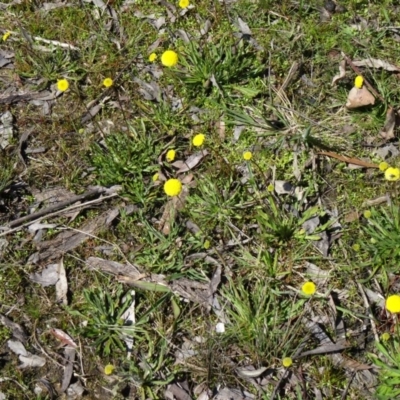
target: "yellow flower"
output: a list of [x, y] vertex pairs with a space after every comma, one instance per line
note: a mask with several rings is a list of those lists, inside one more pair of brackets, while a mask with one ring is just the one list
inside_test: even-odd
[[104, 373], [107, 375], [111, 375], [113, 372], [115, 368], [112, 364], [107, 364], [109, 365], [106, 365], [104, 369]]
[[180, 0], [179, 3], [179, 7], [183, 8], [183, 9], [188, 7], [190, 3], [189, 0]]
[[150, 54], [149, 59], [150, 62], [154, 62], [157, 58], [157, 54], [153, 52], [153, 53]]
[[361, 89], [363, 85], [363, 81], [364, 81], [363, 77], [359, 75], [355, 79], [354, 86], [359, 89]]
[[205, 135], [203, 134], [199, 134], [195, 135], [192, 141], [193, 145], [197, 147], [198, 147], [202, 146], [205, 140]]
[[105, 78], [103, 81], [103, 85], [107, 88], [111, 87], [113, 84], [113, 80], [110, 78]]
[[389, 167], [385, 172], [385, 179], [389, 181], [396, 181], [400, 179], [400, 169], [398, 168]]
[[352, 245], [352, 249], [356, 252], [360, 251], [360, 245], [357, 243], [356, 243]]
[[182, 183], [177, 179], [170, 179], [166, 181], [164, 185], [164, 189], [165, 193], [169, 196], [177, 196], [181, 193], [182, 189]]
[[205, 240], [204, 244], [203, 245], [204, 249], [206, 249], [206, 250], [210, 248], [211, 244], [209, 240]]
[[289, 368], [293, 364], [293, 360], [290, 357], [286, 357], [282, 359], [282, 364], [285, 368]]
[[313, 282], [309, 281], [305, 283], [304, 283], [301, 290], [302, 290], [303, 294], [307, 295], [308, 296], [313, 295], [316, 291], [316, 286]]
[[176, 151], [172, 149], [168, 151], [166, 155], [166, 159], [168, 162], [172, 162], [175, 158], [176, 154]]
[[252, 152], [248, 151], [247, 151], [243, 153], [243, 156], [244, 160], [248, 161], [251, 160], [253, 155], [252, 156]]
[[62, 92], [65, 92], [69, 87], [69, 83], [66, 79], [62, 79], [57, 81], [57, 89]]
[[268, 192], [273, 192], [274, 190], [274, 185], [271, 183], [270, 183], [267, 188]]
[[379, 167], [380, 171], [384, 172], [386, 170], [390, 167], [388, 163], [386, 162], [381, 162], [379, 165]]
[[400, 313], [400, 296], [398, 295], [390, 295], [386, 300], [386, 308], [389, 312], [394, 313]]
[[11, 34], [11, 32], [9, 31], [7, 31], [3, 34], [2, 39], [4, 41], [6, 41], [9, 37]]
[[387, 332], [386, 332], [381, 335], [381, 339], [384, 341], [388, 341], [390, 338], [391, 337], [389, 333]]
[[371, 218], [372, 214], [370, 210], [365, 210], [363, 214], [363, 216], [367, 219]]
[[156, 182], [159, 178], [159, 173], [158, 172], [154, 174], [152, 178], [153, 182]]
[[172, 50], [168, 50], [164, 52], [161, 57], [161, 62], [164, 66], [169, 67], [174, 67], [178, 62], [178, 56], [176, 52]]

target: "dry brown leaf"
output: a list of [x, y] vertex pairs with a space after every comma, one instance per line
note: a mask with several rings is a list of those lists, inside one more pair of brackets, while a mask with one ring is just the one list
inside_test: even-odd
[[349, 93], [347, 100], [346, 107], [349, 109], [354, 109], [370, 105], [372, 105], [376, 102], [374, 97], [368, 90], [364, 85], [361, 89], [359, 89], [355, 87], [353, 87]]
[[63, 345], [67, 345], [72, 347], [76, 349], [77, 345], [73, 340], [70, 335], [69, 335], [62, 330], [57, 328], [52, 328], [51, 330], [50, 328], [50, 333], [58, 339]]
[[56, 285], [56, 298], [57, 302], [61, 302], [65, 305], [69, 304], [68, 303], [67, 297], [68, 287], [68, 283], [66, 275], [66, 273], [63, 262], [63, 258], [62, 257], [57, 265], [57, 271], [59, 279], [57, 280]]
[[347, 163], [357, 165], [368, 168], [379, 168], [379, 165], [367, 162], [357, 158], [349, 157], [337, 154], [338, 153], [327, 151], [319, 151], [317, 154], [323, 155], [338, 159]]
[[179, 168], [176, 174], [186, 172], [192, 169], [198, 165], [206, 155], [210, 153], [206, 150], [201, 150], [203, 151], [197, 152], [188, 157], [184, 162], [180, 161], [178, 161], [172, 164], [174, 167]]
[[370, 59], [366, 59], [358, 61], [353, 61], [353, 64], [358, 67], [367, 67], [380, 69], [381, 68], [388, 71], [392, 71], [396, 72], [400, 71], [400, 68], [383, 60], [379, 59], [368, 58]]
[[387, 112], [386, 117], [385, 124], [380, 134], [381, 137], [387, 140], [393, 139], [395, 136], [394, 131], [396, 123], [396, 113], [392, 106], [390, 107]]
[[331, 86], [335, 85], [337, 81], [338, 81], [344, 78], [346, 74], [345, 68], [346, 66], [346, 61], [344, 60], [342, 60], [339, 65], [339, 74], [334, 76], [332, 80]]

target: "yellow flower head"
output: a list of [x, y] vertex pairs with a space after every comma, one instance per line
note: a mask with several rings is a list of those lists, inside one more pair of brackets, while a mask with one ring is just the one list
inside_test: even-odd
[[367, 219], [371, 218], [372, 214], [370, 210], [365, 210], [363, 214], [363, 216]]
[[154, 62], [157, 58], [157, 54], [153, 52], [153, 54], [152, 52], [149, 56], [149, 60], [150, 62]]
[[210, 248], [211, 244], [209, 240], [205, 240], [203, 246], [205, 250], [206, 248], [206, 250]]
[[352, 249], [356, 252], [360, 251], [360, 244], [356, 243], [352, 245]]
[[177, 179], [169, 179], [165, 182], [164, 187], [164, 189], [165, 193], [169, 196], [177, 196], [181, 193], [182, 189], [182, 183]]
[[179, 3], [179, 7], [185, 9], [183, 8], [187, 8], [188, 7], [190, 3], [189, 0], [180, 0]]
[[390, 339], [391, 335], [387, 332], [386, 332], [381, 335], [381, 339], [384, 341], [388, 341]]
[[159, 178], [159, 173], [158, 172], [154, 174], [152, 178], [153, 182], [156, 182]]
[[166, 155], [166, 159], [168, 162], [172, 162], [175, 158], [176, 154], [176, 151], [172, 149], [168, 151]]
[[305, 283], [304, 283], [301, 290], [302, 290], [303, 294], [309, 296], [313, 295], [316, 291], [316, 286], [313, 282], [309, 281]]
[[174, 67], [178, 62], [178, 56], [176, 52], [172, 50], [168, 50], [164, 52], [161, 57], [161, 62], [164, 66], [169, 67]]
[[293, 364], [293, 360], [290, 357], [286, 357], [282, 359], [282, 364], [285, 368], [289, 368]]
[[111, 375], [113, 372], [115, 368], [112, 364], [107, 364], [109, 365], [106, 365], [104, 369], [104, 373], [107, 375]]
[[390, 295], [386, 300], [386, 308], [389, 312], [394, 313], [400, 313], [400, 296], [398, 295]]
[[274, 190], [274, 185], [271, 183], [270, 183], [267, 188], [268, 192], [273, 192]]
[[11, 32], [9, 31], [7, 31], [3, 34], [2, 39], [4, 41], [6, 41], [9, 37], [11, 34]]
[[105, 78], [103, 81], [103, 85], [107, 88], [111, 87], [113, 84], [113, 80], [110, 78]]
[[243, 156], [244, 160], [248, 161], [251, 160], [253, 155], [252, 156], [252, 152], [248, 151], [247, 151], [243, 153]]
[[389, 181], [396, 181], [400, 179], [400, 170], [399, 168], [389, 167], [385, 172], [385, 179]]
[[198, 147], [202, 146], [205, 140], [205, 135], [203, 134], [198, 134], [194, 136], [192, 142], [194, 146]]
[[364, 81], [363, 77], [359, 75], [355, 79], [354, 86], [359, 89], [361, 89], [363, 85], [363, 81]]
[[381, 162], [379, 165], [379, 167], [380, 171], [384, 172], [386, 170], [390, 167], [388, 163], [386, 162]]
[[57, 81], [57, 85], [56, 85], [58, 90], [62, 92], [65, 92], [69, 87], [69, 83], [66, 79], [62, 79]]

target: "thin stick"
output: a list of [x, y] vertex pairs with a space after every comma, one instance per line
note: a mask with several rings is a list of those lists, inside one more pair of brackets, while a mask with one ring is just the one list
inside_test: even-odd
[[69, 205], [88, 198], [104, 193], [107, 190], [103, 188], [102, 189], [98, 189], [87, 192], [70, 198], [70, 199], [63, 201], [39, 211], [25, 216], [17, 219], [10, 222], [8, 226], [11, 228], [18, 226], [23, 223], [30, 221], [37, 218], [42, 217], [53, 212], [61, 209]]
[[[106, 196], [80, 204], [73, 205], [65, 209], [61, 210], [45, 215], [43, 215], [32, 221], [25, 222], [21, 225], [14, 228], [8, 230], [4, 232], [0, 233], [0, 237], [2, 237], [19, 230], [26, 226], [40, 221], [45, 217], [49, 218], [52, 217], [60, 215], [62, 213], [70, 211], [78, 208], [85, 207], [89, 205], [99, 203], [107, 199], [118, 196], [117, 192], [110, 195]], [[35, 216], [37, 217], [37, 213]]]

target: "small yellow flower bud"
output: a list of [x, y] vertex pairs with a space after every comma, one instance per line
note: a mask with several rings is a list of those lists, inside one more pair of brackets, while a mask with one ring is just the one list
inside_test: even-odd
[[362, 76], [358, 75], [355, 79], [354, 85], [356, 88], [361, 89], [363, 85], [364, 80]]

